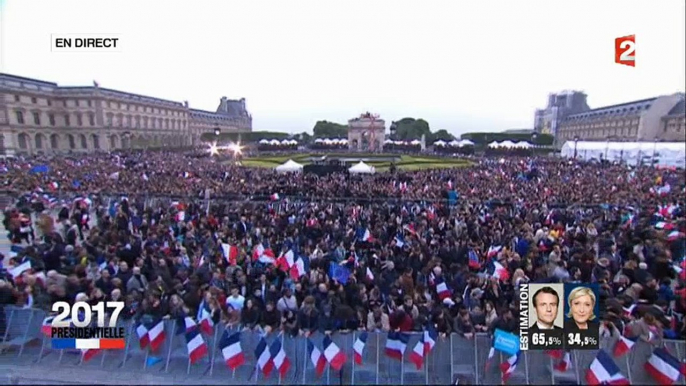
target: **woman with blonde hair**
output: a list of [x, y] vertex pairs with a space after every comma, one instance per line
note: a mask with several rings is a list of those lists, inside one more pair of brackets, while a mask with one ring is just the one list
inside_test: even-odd
[[594, 312], [597, 298], [593, 290], [587, 287], [579, 286], [571, 291], [567, 298], [569, 308], [569, 312], [566, 314], [565, 329], [574, 330], [599, 330], [599, 324], [596, 316]]

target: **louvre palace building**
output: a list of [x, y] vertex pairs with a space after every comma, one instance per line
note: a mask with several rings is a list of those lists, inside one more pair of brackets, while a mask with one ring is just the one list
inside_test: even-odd
[[199, 145], [201, 135], [218, 129], [223, 133], [252, 131], [252, 118], [246, 108], [245, 99], [233, 100], [222, 97], [216, 111], [207, 111], [190, 108], [188, 102], [178, 102], [100, 87], [95, 81], [92, 86], [61, 87], [56, 83], [0, 73], [0, 155], [75, 153], [126, 149], [177, 148]]

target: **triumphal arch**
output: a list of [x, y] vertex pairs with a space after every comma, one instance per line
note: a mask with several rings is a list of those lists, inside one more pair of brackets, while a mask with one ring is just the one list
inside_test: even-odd
[[380, 119], [378, 114], [374, 114], [367, 112], [359, 116], [348, 121], [348, 144], [350, 150], [365, 151], [382, 151], [385, 139], [385, 124], [384, 120]]

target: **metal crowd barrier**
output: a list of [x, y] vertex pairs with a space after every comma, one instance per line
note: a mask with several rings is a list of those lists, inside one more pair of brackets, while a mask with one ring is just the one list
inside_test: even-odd
[[[412, 334], [402, 362], [385, 355], [386, 333], [369, 333], [361, 365], [354, 363], [352, 347], [359, 333], [332, 334], [332, 340], [346, 353], [347, 361], [339, 372], [328, 367], [321, 377], [317, 377], [308, 351], [306, 338], [274, 333], [266, 336], [268, 344], [279, 338], [292, 366], [283, 378], [274, 370], [268, 379], [256, 367], [255, 349], [260, 338], [257, 332], [245, 331], [241, 334], [241, 346], [247, 362], [233, 372], [226, 366], [218, 343], [227, 326], [218, 325], [210, 336], [203, 335], [210, 354], [191, 366], [183, 334], [177, 335], [175, 320], [165, 320], [165, 341], [156, 354], [140, 349], [134, 323], [130, 320], [121, 323], [129, 332], [126, 349], [118, 351], [102, 351], [89, 361], [84, 361], [79, 350], [52, 350], [50, 339], [41, 333], [42, 320], [48, 315], [42, 310], [4, 306], [4, 323], [0, 317], [0, 335], [3, 339], [3, 352], [0, 356], [0, 363], [18, 367], [21, 374], [22, 359], [31, 359], [31, 365], [37, 366], [49, 376], [66, 367], [72, 376], [88, 377], [89, 371], [98, 370], [148, 379], [155, 373], [159, 382], [211, 383], [235, 384], [346, 385], [361, 384], [392, 385], [461, 384], [501, 384], [499, 365], [508, 358], [500, 352], [489, 363], [488, 356], [492, 339], [486, 335], [478, 335], [470, 340], [455, 334], [437, 340], [436, 345], [419, 370], [408, 358], [421, 334]], [[595, 350], [571, 351], [572, 367], [564, 373], [553, 370], [554, 360], [543, 352], [524, 352], [508, 384], [585, 384], [585, 374], [596, 354]], [[632, 384], [657, 384], [645, 371], [643, 365], [652, 352], [652, 347], [647, 343], [638, 342], [629, 354], [613, 359]], [[685, 341], [665, 341], [666, 349], [683, 362], [686, 357]], [[616, 338], [603, 338], [600, 345], [612, 356]], [[318, 333], [309, 338], [321, 351], [323, 335]]]

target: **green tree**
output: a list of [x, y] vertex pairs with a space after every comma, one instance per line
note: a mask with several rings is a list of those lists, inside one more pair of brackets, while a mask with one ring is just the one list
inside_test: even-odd
[[317, 121], [313, 129], [314, 137], [319, 138], [347, 138], [347, 126], [345, 125], [327, 121]]
[[432, 134], [428, 122], [422, 119], [404, 118], [396, 122], [396, 139], [401, 140], [411, 140], [420, 139], [422, 135], [426, 135], [427, 144], [432, 138]]
[[[455, 139], [455, 137], [444, 129], [441, 129], [434, 133], [433, 134], [432, 143], [438, 140], [442, 140], [447, 142], [451, 141]], [[428, 138], [427, 140], [427, 144], [431, 144], [428, 142]]]

